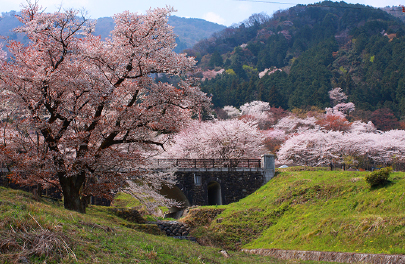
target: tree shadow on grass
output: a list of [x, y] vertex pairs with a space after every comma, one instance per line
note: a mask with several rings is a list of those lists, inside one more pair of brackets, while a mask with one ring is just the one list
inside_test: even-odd
[[391, 186], [395, 184], [393, 181], [387, 180], [383, 182], [383, 183], [376, 185], [370, 187], [370, 189], [371, 191], [378, 190]]

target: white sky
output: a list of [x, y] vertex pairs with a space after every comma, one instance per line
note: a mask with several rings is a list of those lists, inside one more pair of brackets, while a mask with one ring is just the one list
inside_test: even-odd
[[[88, 13], [89, 17], [93, 19], [111, 16], [126, 10], [142, 13], [151, 7], [164, 7], [168, 4], [178, 10], [173, 15], [183, 17], [200, 18], [223, 25], [230, 26], [235, 23], [239, 23], [248, 18], [251, 14], [264, 12], [271, 16], [276, 11], [282, 9], [286, 9], [297, 4], [310, 4], [320, 1], [299, 0], [301, 1], [289, 0], [248, 0], [244, 1], [232, 0], [203, 0], [196, 1], [190, 0], [186, 1], [174, 0], [159, 0], [151, 1], [145, 0], [141, 1], [137, 0], [116, 0], [112, 1], [108, 0], [39, 0], [40, 5], [46, 8], [47, 12], [52, 12], [58, 9], [62, 4], [62, 8], [85, 9]], [[358, 3], [378, 7], [405, 5], [405, 0], [348, 0], [347, 3]], [[0, 0], [0, 12], [8, 12], [12, 10], [17, 11], [21, 9], [21, 5], [27, 1], [15, 0]], [[290, 4], [281, 4], [283, 3], [292, 3]], [[274, 2], [272, 3], [264, 3], [266, 2]]]

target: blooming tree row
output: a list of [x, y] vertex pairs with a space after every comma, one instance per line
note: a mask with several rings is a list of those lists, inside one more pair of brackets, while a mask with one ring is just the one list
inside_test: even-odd
[[404, 130], [378, 131], [370, 120], [366, 123], [358, 120], [351, 122], [347, 119], [348, 115], [355, 110], [355, 105], [350, 102], [346, 103], [347, 97], [343, 92], [341, 88], [337, 87], [329, 91], [332, 107], [327, 109], [322, 113], [318, 111], [308, 112], [306, 117], [292, 113], [281, 118], [276, 118], [273, 109], [265, 102], [255, 101], [241, 106], [240, 111], [230, 105], [223, 108], [229, 117], [246, 119], [259, 124], [258, 128], [265, 129], [261, 132], [265, 138], [264, 144], [267, 149], [277, 154], [279, 163], [290, 163], [314, 166], [325, 165], [332, 163], [358, 163], [348, 165], [356, 165], [365, 166], [370, 163], [379, 164], [405, 164], [405, 151]]
[[192, 122], [187, 129], [183, 130], [174, 137], [173, 142], [163, 156], [167, 158], [191, 158], [224, 159], [247, 158], [257, 158], [264, 153], [263, 145], [264, 137], [263, 133], [257, 129], [257, 124], [247, 120], [242, 120], [235, 119], [229, 120], [203, 122]]
[[[278, 162], [283, 163], [292, 163], [314, 166], [323, 165], [327, 165], [331, 163], [361, 163], [362, 167], [370, 163], [377, 164], [405, 164], [405, 130], [377, 131], [371, 121], [367, 123], [360, 121], [355, 121], [351, 123], [346, 119], [347, 114], [353, 111], [355, 107], [353, 103], [343, 103], [348, 98], [341, 90], [341, 88], [335, 88], [328, 93], [335, 107], [325, 109], [325, 114], [315, 120], [312, 118], [312, 125], [305, 128], [311, 128], [299, 131], [286, 137], [286, 141], [282, 144], [278, 153]], [[309, 121], [309, 117], [305, 120]]]
[[383, 132], [377, 132], [373, 133], [367, 132], [360, 132], [356, 129], [352, 130], [347, 132], [328, 130], [308, 130], [302, 133], [289, 138], [282, 146], [278, 154], [278, 159], [280, 163], [287, 163], [291, 162], [311, 166], [327, 165], [331, 163], [343, 163], [347, 157], [352, 157], [356, 162], [380, 164], [392, 164], [405, 162], [405, 130], [394, 130]]

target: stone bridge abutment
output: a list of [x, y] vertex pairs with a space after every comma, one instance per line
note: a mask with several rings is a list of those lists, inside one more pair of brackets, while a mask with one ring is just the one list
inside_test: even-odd
[[[177, 200], [174, 196], [182, 196], [185, 203], [185, 207], [171, 210], [174, 214], [188, 206], [201, 205], [215, 205], [228, 204], [239, 200], [253, 193], [272, 178], [275, 172], [275, 159], [274, 155], [265, 155], [258, 159], [218, 160], [185, 160], [160, 160], [160, 162], [165, 162], [169, 161], [175, 163], [176, 169], [175, 174], [177, 178], [177, 182], [176, 186], [172, 191], [172, 195], [167, 196]], [[180, 190], [182, 194], [174, 195], [175, 189]]]

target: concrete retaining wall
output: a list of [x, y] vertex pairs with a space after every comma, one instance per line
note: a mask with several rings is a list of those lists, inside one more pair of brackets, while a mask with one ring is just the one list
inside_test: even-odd
[[271, 249], [244, 249], [241, 251], [248, 253], [275, 257], [275, 258], [288, 260], [289, 259], [311, 260], [318, 261], [327, 261], [345, 263], [359, 263], [382, 264], [405, 264], [405, 255], [372, 254], [358, 253], [334, 252], [308, 251], [291, 250]]

